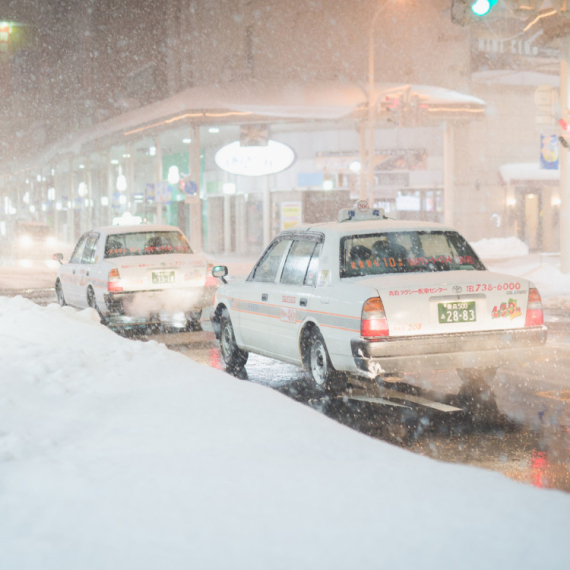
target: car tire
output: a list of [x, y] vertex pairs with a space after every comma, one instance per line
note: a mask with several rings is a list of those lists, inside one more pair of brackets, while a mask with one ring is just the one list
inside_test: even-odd
[[55, 286], [55, 290], [57, 298], [59, 304], [63, 307], [67, 305], [60, 280], [58, 279], [56, 282]]
[[344, 387], [346, 379], [346, 374], [335, 371], [329, 356], [324, 339], [318, 328], [312, 327], [307, 337], [306, 354], [306, 361], [308, 370], [313, 381], [317, 386], [328, 391], [339, 391]]
[[457, 395], [457, 399], [460, 407], [464, 408], [469, 414], [476, 418], [481, 417], [487, 417], [500, 414], [499, 412], [494, 393], [489, 383], [495, 376], [497, 368], [470, 368], [468, 369], [458, 369], [457, 371], [462, 382], [460, 389]]
[[486, 368], [473, 368], [457, 369], [458, 374], [460, 378], [464, 384], [475, 383], [487, 383], [492, 381], [495, 376], [497, 371], [497, 367], [490, 367]]
[[248, 359], [249, 353], [240, 349], [237, 345], [233, 328], [228, 312], [224, 310], [221, 315], [220, 322], [220, 349], [222, 360], [227, 371], [231, 373], [237, 372], [243, 369]]
[[193, 311], [186, 313], [186, 325], [184, 329], [187, 332], [198, 332], [203, 330], [201, 324], [200, 320], [202, 315], [202, 310], [196, 310], [198, 311]]
[[88, 287], [87, 292], [87, 302], [89, 307], [97, 311], [100, 318], [101, 323], [105, 325], [108, 323], [108, 319], [101, 312], [99, 308], [96, 300], [94, 291], [92, 287]]

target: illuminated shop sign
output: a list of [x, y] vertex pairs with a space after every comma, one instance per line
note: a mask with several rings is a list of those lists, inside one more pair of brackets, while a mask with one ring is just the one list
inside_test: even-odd
[[249, 176], [260, 176], [277, 173], [282, 171], [289, 167], [294, 162], [295, 156], [293, 150], [285, 144], [270, 140], [266, 146], [241, 146], [239, 141], [227, 145], [221, 148], [215, 155], [215, 163], [223, 170], [235, 174]]

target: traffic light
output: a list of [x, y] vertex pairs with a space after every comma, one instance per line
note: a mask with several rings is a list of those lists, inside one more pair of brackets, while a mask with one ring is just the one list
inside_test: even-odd
[[497, 0], [476, 0], [471, 6], [471, 11], [477, 16], [484, 16], [488, 14], [492, 8], [497, 2]]
[[[487, 15], [499, 0], [451, 0], [451, 21], [456, 24], [463, 26]], [[522, 0], [511, 0], [515, 2]]]

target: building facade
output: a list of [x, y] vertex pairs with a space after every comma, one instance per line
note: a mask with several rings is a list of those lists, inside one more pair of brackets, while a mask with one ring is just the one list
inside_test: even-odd
[[[472, 241], [486, 237], [518, 235], [534, 250], [556, 251], [560, 247], [557, 229], [560, 201], [556, 179], [545, 173], [542, 139], [556, 132], [551, 123], [537, 121], [537, 87], [558, 87], [559, 50], [555, 39], [544, 43], [523, 31], [527, 24], [504, 9], [494, 19], [458, 26], [452, 22], [450, 0], [437, 0], [429, 3], [325, 0], [310, 2], [192, 0], [146, 1], [93, 0], [81, 3], [46, 3], [36, 18], [27, 14], [28, 39], [10, 48], [1, 68], [11, 79], [3, 97], [0, 234], [15, 217], [47, 221], [62, 238], [72, 241], [92, 226], [107, 224], [125, 215], [180, 225], [198, 247], [215, 254], [255, 255], [278, 230], [297, 221], [321, 221], [364, 194], [394, 217], [452, 222]], [[283, 144], [294, 152], [294, 161], [283, 170], [250, 176], [226, 171], [215, 161], [219, 150], [239, 140], [242, 147], [267, 146], [268, 140]], [[374, 55], [374, 93], [369, 97], [369, 47]], [[373, 159], [369, 160], [369, 127], [373, 127]], [[252, 130], [259, 134], [253, 142], [247, 136]], [[538, 173], [528, 174], [531, 163]], [[367, 114], [370, 100], [374, 116]]]

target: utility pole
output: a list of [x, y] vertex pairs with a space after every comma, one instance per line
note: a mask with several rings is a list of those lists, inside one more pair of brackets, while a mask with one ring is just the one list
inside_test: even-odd
[[[560, 237], [561, 259], [561, 269], [562, 273], [570, 273], [570, 172], [568, 151], [563, 148], [560, 157], [560, 197], [561, 201], [560, 212]], [[566, 37], [562, 39], [562, 55], [560, 67], [560, 98], [562, 115], [566, 120], [570, 113], [570, 89], [568, 68], [570, 60], [570, 38]]]
[[374, 27], [379, 17], [391, 2], [391, 0], [386, 0], [384, 3], [379, 5], [376, 10], [372, 19], [369, 30], [369, 38], [368, 77], [369, 81], [368, 94], [368, 157], [367, 164], [368, 192], [368, 200], [371, 207], [374, 202], [374, 185], [375, 180], [374, 173], [374, 159], [375, 155], [374, 140], [375, 114], [376, 98], [374, 90], [375, 79], [374, 60]]

